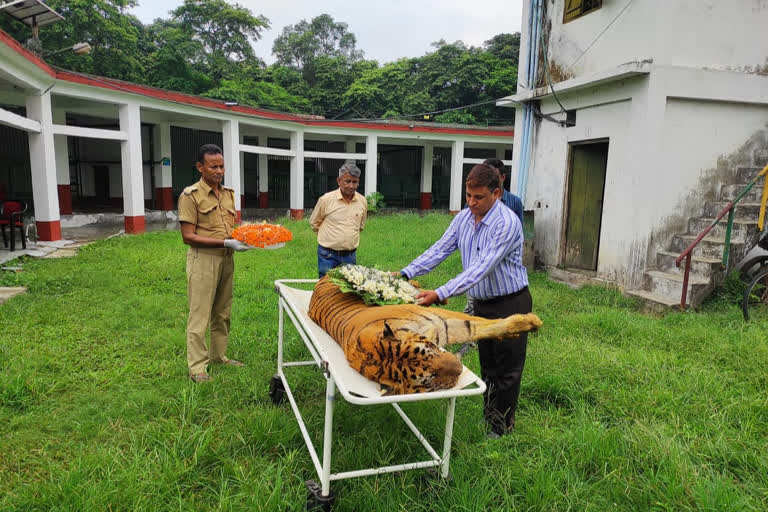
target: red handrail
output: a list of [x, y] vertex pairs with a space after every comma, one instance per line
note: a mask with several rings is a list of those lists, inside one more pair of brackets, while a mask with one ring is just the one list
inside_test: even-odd
[[[686, 309], [687, 289], [691, 263], [692, 251], [699, 243], [735, 205], [735, 202], [732, 201], [722, 210], [713, 223], [700, 233], [696, 239], [676, 258], [675, 262], [677, 267], [680, 267], [681, 261], [686, 257], [686, 264], [684, 274], [682, 289], [681, 305], [681, 309]], [[750, 186], [747, 190], [752, 187]]]
[[[731, 201], [720, 213], [711, 225], [701, 232], [698, 236], [675, 260], [676, 266], [679, 267], [684, 257], [686, 259], [686, 263], [683, 280], [681, 302], [680, 306], [683, 311], [686, 307], [687, 291], [692, 255], [692, 251], [699, 243], [716, 225], [728, 212], [732, 210], [741, 199], [755, 184], [759, 179], [768, 173], [768, 164], [756, 175], [735, 200]], [[730, 238], [726, 237], [726, 244], [730, 244]], [[734, 216], [730, 215], [729, 222], [732, 222]], [[768, 187], [768, 183], [766, 183], [765, 187]], [[724, 248], [727, 252], [728, 247]]]

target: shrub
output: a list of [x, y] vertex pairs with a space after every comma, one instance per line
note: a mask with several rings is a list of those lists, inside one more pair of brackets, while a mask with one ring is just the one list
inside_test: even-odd
[[379, 209], [385, 207], [384, 196], [379, 192], [372, 192], [366, 196], [368, 211], [370, 213], [375, 212]]

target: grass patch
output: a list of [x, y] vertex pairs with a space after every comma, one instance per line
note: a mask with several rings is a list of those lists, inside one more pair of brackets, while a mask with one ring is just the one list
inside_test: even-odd
[[[185, 341], [186, 303], [185, 248], [177, 231], [116, 238], [85, 246], [74, 259], [24, 260], [24, 273], [0, 273], [0, 286], [26, 286], [29, 291], [0, 307], [0, 510], [305, 510], [305, 481], [317, 477], [289, 406], [273, 406], [266, 393], [276, 362], [277, 312], [274, 279], [316, 277], [316, 240], [307, 223], [284, 220], [296, 237], [285, 249], [237, 254], [230, 356], [246, 363], [247, 368], [213, 367], [211, 384], [194, 385], [186, 378]], [[764, 315], [745, 325], [737, 305], [719, 297], [699, 312], [649, 316], [639, 312], [634, 302], [611, 290], [590, 287], [575, 291], [534, 272], [530, 280], [535, 309], [545, 326], [531, 339], [515, 433], [497, 441], [485, 441], [479, 397], [458, 400], [449, 483], [431, 479], [423, 470], [336, 482], [337, 510], [768, 510], [768, 319]], [[334, 471], [408, 461], [423, 450], [391, 408], [357, 407], [341, 401], [336, 406]], [[372, 216], [363, 234], [358, 263], [399, 270], [440, 236], [451, 219], [447, 214]], [[324, 381], [311, 369], [296, 369], [296, 389], [310, 432], [318, 441], [322, 434]], [[404, 406], [434, 444], [440, 445], [444, 418], [442, 402]], [[460, 271], [460, 260], [455, 254], [432, 274], [419, 280], [433, 289]], [[297, 333], [288, 328], [288, 357], [302, 354]], [[477, 352], [466, 355], [465, 363], [478, 372]], [[461, 311], [464, 299], [454, 298], [447, 307]]]

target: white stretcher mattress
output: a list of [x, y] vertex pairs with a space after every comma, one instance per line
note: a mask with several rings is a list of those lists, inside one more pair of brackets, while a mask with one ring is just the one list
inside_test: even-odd
[[308, 313], [312, 292], [291, 287], [291, 280], [281, 280], [275, 282], [277, 290], [297, 320], [301, 325], [296, 327], [302, 329], [309, 339], [321, 360], [328, 362], [328, 370], [334, 379], [339, 390], [348, 402], [359, 404], [376, 404], [446, 398], [482, 394], [486, 387], [480, 378], [465, 366], [456, 385], [449, 389], [415, 394], [382, 396], [379, 384], [364, 377], [349, 365], [341, 347], [319, 326], [309, 318]]

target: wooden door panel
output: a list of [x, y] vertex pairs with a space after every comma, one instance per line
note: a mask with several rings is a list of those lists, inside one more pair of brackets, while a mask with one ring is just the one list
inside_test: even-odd
[[565, 255], [564, 262], [566, 266], [586, 270], [596, 270], [601, 222], [608, 144], [604, 143], [573, 145], [570, 175], [566, 232]]

